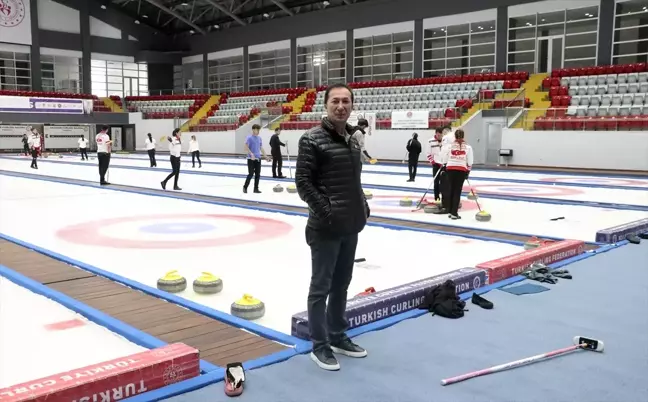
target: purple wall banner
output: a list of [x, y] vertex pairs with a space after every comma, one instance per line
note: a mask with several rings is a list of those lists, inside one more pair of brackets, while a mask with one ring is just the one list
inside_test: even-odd
[[[351, 329], [417, 308], [425, 296], [432, 288], [441, 284], [447, 280], [453, 280], [456, 284], [458, 294], [467, 292], [485, 285], [487, 279], [485, 270], [474, 268], [464, 268], [422, 280], [384, 290], [365, 296], [355, 297], [347, 301], [346, 315]], [[307, 312], [300, 312], [292, 316], [291, 329], [292, 335], [304, 339], [309, 340], [308, 317]]]

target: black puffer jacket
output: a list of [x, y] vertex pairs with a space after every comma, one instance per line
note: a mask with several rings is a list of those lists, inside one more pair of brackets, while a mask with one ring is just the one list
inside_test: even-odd
[[366, 224], [370, 211], [361, 184], [361, 175], [362, 167], [359, 144], [352, 136], [353, 128], [347, 124], [348, 139], [338, 134], [329, 120], [324, 118], [321, 125], [311, 129], [302, 136], [299, 141], [295, 178], [298, 195], [309, 205], [309, 217], [307, 225], [312, 229], [340, 235], [360, 233]]

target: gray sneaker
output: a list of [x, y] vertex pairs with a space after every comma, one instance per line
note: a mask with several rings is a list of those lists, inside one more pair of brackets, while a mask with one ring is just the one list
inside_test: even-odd
[[340, 366], [331, 349], [327, 348], [323, 348], [321, 349], [310, 353], [311, 360], [312, 360], [321, 368], [325, 370], [332, 371], [336, 371], [340, 369]]

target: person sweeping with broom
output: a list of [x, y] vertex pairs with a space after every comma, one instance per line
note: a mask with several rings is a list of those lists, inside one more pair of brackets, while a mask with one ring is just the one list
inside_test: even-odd
[[442, 153], [442, 160], [447, 176], [449, 191], [448, 189], [449, 201], [448, 203], [449, 213], [448, 217], [454, 220], [462, 218], [458, 214], [459, 205], [464, 182], [468, 177], [473, 164], [473, 151], [471, 146], [465, 143], [464, 138], [465, 135], [463, 129], [459, 129], [454, 132], [455, 139], [446, 150]]
[[371, 157], [368, 153], [365, 147], [365, 139], [366, 131], [369, 126], [369, 124], [367, 120], [363, 118], [359, 118], [356, 126], [352, 128], [355, 130], [353, 136], [360, 146], [363, 161], [368, 161], [373, 164], [377, 161]]

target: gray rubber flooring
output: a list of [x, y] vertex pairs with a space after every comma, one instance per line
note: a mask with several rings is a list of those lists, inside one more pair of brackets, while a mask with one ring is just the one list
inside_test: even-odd
[[[387, 329], [358, 336], [355, 341], [368, 349], [370, 355], [364, 359], [339, 358], [342, 368], [339, 372], [327, 372], [317, 368], [307, 355], [298, 356], [282, 363], [248, 372], [245, 392], [237, 401], [280, 402], [305, 402], [326, 401], [335, 402], [442, 401], [589, 402], [648, 402], [648, 240], [640, 245], [628, 245], [565, 267], [573, 274], [574, 280], [561, 280], [547, 292], [518, 296], [498, 290], [491, 291], [483, 296], [495, 303], [495, 309], [487, 311], [469, 303], [465, 317], [453, 320], [427, 315], [400, 323]], [[606, 350], [602, 354], [583, 351], [444, 387], [439, 384], [441, 379], [508, 362], [571, 345], [573, 336], [589, 336], [605, 341]], [[232, 399], [223, 394], [223, 382], [167, 400], [181, 402], [227, 401]]]

